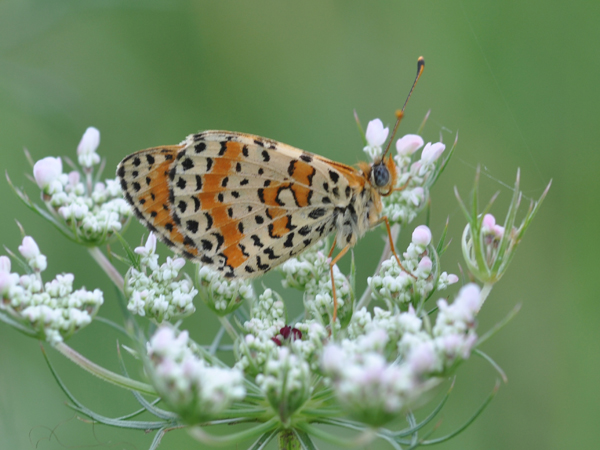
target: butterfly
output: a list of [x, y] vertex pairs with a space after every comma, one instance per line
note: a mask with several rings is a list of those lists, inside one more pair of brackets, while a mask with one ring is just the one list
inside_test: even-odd
[[[355, 168], [270, 139], [243, 133], [224, 131], [206, 131], [188, 136], [180, 145], [162, 146], [139, 151], [124, 158], [118, 166], [117, 173], [125, 197], [140, 221], [176, 252], [219, 271], [225, 278], [246, 278], [259, 276], [304, 251], [326, 236], [336, 233], [330, 256], [338, 243], [341, 250], [330, 262], [331, 280], [334, 265], [366, 232], [385, 222], [389, 236], [390, 226], [387, 217], [383, 216], [381, 197], [396, 191], [396, 166], [388, 151], [403, 114], [403, 110], [397, 112], [397, 120], [386, 151], [372, 163], [361, 162]], [[411, 94], [424, 68], [423, 57], [418, 60], [417, 76]], [[332, 280], [334, 306], [332, 322], [336, 321], [337, 305], [335, 286]], [[397, 262], [401, 265], [390, 238], [392, 250]]]

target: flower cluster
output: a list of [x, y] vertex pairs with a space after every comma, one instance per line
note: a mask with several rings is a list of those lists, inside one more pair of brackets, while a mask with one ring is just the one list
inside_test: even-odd
[[181, 278], [179, 273], [185, 264], [185, 259], [167, 257], [166, 262], [159, 266], [156, 251], [157, 240], [155, 234], [151, 232], [144, 247], [136, 247], [135, 252], [140, 255], [140, 269], [133, 267], [129, 270], [125, 286], [125, 292], [129, 301], [127, 306], [129, 310], [136, 314], [154, 319], [158, 322], [166, 321], [187, 316], [195, 311], [193, 300], [198, 291], [193, 287], [193, 283], [186, 277]]
[[445, 289], [448, 285], [458, 282], [458, 276], [445, 272], [439, 273], [437, 253], [431, 244], [432, 238], [431, 232], [427, 226], [421, 225], [415, 228], [412, 235], [412, 240], [407, 249], [403, 254], [402, 269], [398, 264], [394, 256], [382, 262], [380, 270], [375, 276], [369, 277], [367, 281], [371, 291], [372, 299], [386, 301], [390, 309], [428, 298], [434, 289]]
[[287, 425], [291, 415], [307, 401], [312, 391], [311, 380], [311, 371], [306, 360], [286, 347], [281, 347], [270, 353], [262, 372], [256, 376], [256, 381], [273, 408], [278, 414], [282, 423]]
[[100, 136], [97, 129], [90, 127], [85, 133], [78, 147], [78, 160], [83, 172], [75, 170], [67, 174], [63, 172], [62, 161], [60, 157], [46, 157], [36, 162], [33, 169], [34, 177], [36, 182], [42, 191], [42, 197], [56, 218], [67, 226], [65, 231], [72, 234], [74, 240], [93, 245], [101, 245], [115, 232], [119, 232], [131, 216], [131, 209], [123, 198], [120, 186], [116, 179], [107, 179], [103, 181], [94, 181], [93, 168], [100, 162], [100, 158], [96, 151], [99, 144]]
[[[328, 240], [324, 239], [297, 257], [290, 259], [276, 269], [285, 277], [282, 283], [284, 287], [290, 287], [304, 291], [304, 305], [307, 312], [324, 325], [328, 325], [331, 321], [333, 313], [333, 297], [330, 270], [330, 260], [324, 252], [328, 251]], [[350, 318], [354, 296], [350, 283], [336, 265], [333, 269], [333, 274], [336, 291], [338, 309], [337, 313], [340, 325], [347, 324]]]
[[37, 244], [30, 236], [25, 236], [19, 251], [30, 271], [29, 274], [21, 275], [11, 272], [11, 260], [5, 256], [0, 256], [0, 310], [5, 311], [21, 323], [37, 337], [52, 344], [56, 344], [68, 338], [80, 329], [91, 323], [92, 319], [103, 302], [103, 295], [100, 290], [88, 291], [83, 288], [73, 291], [74, 275], [69, 273], [57, 275], [52, 281], [43, 283], [41, 273], [46, 269], [47, 261], [46, 256], [41, 253]]
[[[445, 149], [445, 145], [441, 143], [427, 143], [422, 151], [420, 160], [413, 160], [413, 154], [424, 145], [424, 140], [419, 135], [409, 134], [397, 140], [395, 160], [397, 175], [396, 190], [391, 195], [382, 198], [384, 208], [382, 214], [387, 216], [391, 223], [407, 224], [414, 220], [429, 199], [429, 190], [437, 175], [439, 164], [439, 159]], [[364, 151], [374, 160], [382, 156], [382, 145], [386, 140], [390, 129], [384, 128], [381, 119], [375, 119], [369, 122], [365, 136], [367, 141]]]
[[182, 331], [177, 336], [173, 329], [167, 326], [162, 326], [154, 334], [147, 345], [147, 350], [151, 366], [150, 372], [154, 385], [164, 401], [188, 423], [198, 423], [214, 417], [231, 406], [234, 402], [243, 400], [246, 394], [243, 373], [237, 369], [210, 366], [206, 361], [196, 355], [190, 347], [191, 343], [187, 331]]
[[[305, 310], [297, 319], [289, 319], [282, 296], [269, 287], [256, 294], [250, 280], [226, 279], [209, 267], [196, 266], [194, 282], [182, 272], [186, 260], [169, 256], [161, 265], [156, 251], [157, 237], [151, 232], [144, 245], [131, 250], [124, 245], [130, 267], [124, 278], [97, 247], [124, 225], [131, 213], [114, 179], [99, 183], [97, 148], [101, 137], [97, 129], [88, 128], [77, 150], [79, 170], [64, 175], [61, 158], [44, 158], [34, 165], [34, 175], [51, 214], [30, 202], [26, 195], [15, 188], [18, 196], [72, 239], [84, 245], [125, 296], [128, 310], [159, 325], [148, 343], [139, 326], [122, 328], [136, 343], [150, 384], [128, 378], [92, 364], [61, 341], [91, 322], [103, 300], [102, 291], [73, 290], [74, 275], [65, 273], [44, 284], [41, 275], [49, 264], [32, 237], [24, 237], [17, 258], [26, 269], [25, 276], [11, 272], [11, 259], [0, 255], [0, 320], [28, 335], [51, 342], [65, 356], [105, 380], [140, 393], [158, 394], [171, 413], [136, 397], [156, 421], [129, 420], [140, 412], [110, 420], [79, 406], [75, 409], [103, 423], [131, 428], [158, 430], [152, 445], [155, 449], [166, 431], [191, 425], [190, 434], [209, 446], [236, 444], [256, 438], [251, 448], [263, 448], [278, 433], [281, 445], [314, 448], [311, 435], [334, 443], [335, 447], [367, 444], [369, 439], [381, 437], [398, 449], [436, 441], [425, 441], [419, 431], [436, 415], [440, 408], [418, 425], [409, 411], [421, 403], [425, 394], [448, 377], [471, 353], [477, 343], [476, 317], [496, 281], [501, 277], [546, 193], [533, 203], [520, 226], [514, 223], [521, 196], [517, 182], [508, 214], [501, 227], [489, 212], [491, 203], [479, 214], [477, 184], [468, 207], [458, 198], [468, 222], [463, 234], [462, 248], [468, 270], [483, 285], [468, 284], [433, 306], [426, 302], [438, 291], [458, 282], [458, 276], [441, 271], [440, 256], [444, 251], [445, 231], [436, 247], [428, 226], [416, 226], [406, 251], [388, 258], [397, 231], [392, 231], [380, 266], [368, 281], [368, 289], [355, 304], [354, 285], [354, 260], [349, 277], [331, 263], [327, 238], [278, 267], [283, 287], [302, 290]], [[443, 143], [425, 144], [419, 135], [407, 135], [396, 142], [397, 184], [393, 193], [383, 199], [383, 212], [396, 226], [409, 224], [428, 201], [430, 189], [446, 163]], [[164, 322], [182, 318], [195, 312], [193, 300], [198, 293], [223, 326], [209, 346], [196, 344], [186, 331]], [[378, 119], [368, 123], [365, 152], [377, 162], [390, 132]], [[203, 430], [210, 425], [253, 423], [243, 431], [216, 437]], [[317, 427], [323, 424], [361, 431], [356, 438], [342, 439]], [[381, 427], [405, 415], [409, 428], [396, 432]], [[232, 350], [233, 368], [219, 359], [222, 353]], [[424, 146], [419, 159], [413, 155]], [[334, 291], [338, 304], [334, 315]]]
[[224, 316], [232, 312], [244, 303], [244, 301], [252, 302], [255, 298], [255, 294], [251, 282], [244, 279], [226, 279], [217, 271], [205, 266], [198, 267], [196, 283], [200, 296], [210, 309], [220, 316]]
[[417, 397], [440, 382], [443, 374], [461, 360], [468, 358], [477, 338], [474, 330], [476, 313], [479, 305], [480, 291], [476, 285], [468, 285], [462, 288], [454, 302], [450, 305], [443, 299], [438, 301], [439, 313], [434, 327], [430, 332], [411, 306], [408, 312], [394, 313], [375, 308], [373, 315], [364, 309], [356, 313], [349, 328], [349, 336], [338, 343], [329, 343], [323, 352], [322, 365], [324, 373], [331, 377], [337, 397], [341, 405], [356, 419], [374, 426], [381, 426], [408, 408]]

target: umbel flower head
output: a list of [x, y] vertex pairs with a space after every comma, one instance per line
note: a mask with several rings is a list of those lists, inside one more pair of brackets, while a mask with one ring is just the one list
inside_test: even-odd
[[190, 279], [186, 276], [180, 277], [180, 272], [185, 264], [185, 259], [167, 257], [166, 262], [161, 265], [158, 264], [158, 256], [155, 252], [157, 240], [155, 234], [151, 232], [144, 246], [137, 247], [134, 252], [141, 256], [139, 267], [131, 267], [126, 278], [125, 293], [129, 301], [127, 306], [128, 310], [141, 316], [145, 316], [159, 323], [165, 321], [186, 317], [196, 311], [192, 301], [198, 292], [194, 287]]
[[[74, 409], [97, 422], [158, 432], [151, 447], [156, 449], [166, 431], [185, 427], [207, 447], [237, 445], [255, 439], [250, 448], [258, 450], [279, 434], [281, 448], [316, 448], [313, 437], [332, 443], [334, 447], [364, 447], [377, 437], [385, 440], [396, 449], [436, 442], [422, 436], [433, 431], [430, 423], [442, 406], [418, 423], [411, 410], [424, 404], [431, 390], [447, 381], [475, 350], [478, 343], [477, 315], [493, 284], [502, 276], [542, 199], [531, 207], [522, 224], [516, 227], [514, 218], [521, 196], [517, 185], [507, 218], [500, 225], [487, 209], [477, 211], [477, 183], [471, 208], [463, 207], [469, 220], [461, 241], [468, 268], [483, 286], [471, 282], [456, 290], [447, 289], [459, 281], [457, 276], [442, 269], [447, 226], [436, 241], [428, 225], [408, 226], [428, 201], [430, 189], [443, 170], [455, 146], [448, 151], [443, 143], [426, 143], [418, 134], [408, 134], [395, 142], [398, 189], [384, 199], [384, 212], [393, 224], [388, 243], [363, 295], [355, 296], [356, 268], [352, 257], [349, 275], [331, 263], [327, 238], [279, 266], [282, 288], [302, 291], [303, 307], [289, 303], [289, 291], [264, 287], [256, 291], [250, 280], [224, 279], [220, 273], [198, 264], [193, 266], [194, 282], [184, 271], [191, 266], [177, 256], [158, 258], [156, 236], [151, 232], [144, 244], [132, 250], [119, 235], [126, 257], [113, 252], [108, 259], [97, 246], [121, 230], [131, 211], [120, 211], [108, 221], [100, 221], [103, 205], [118, 209], [123, 200], [114, 180], [99, 181], [99, 131], [89, 128], [77, 148], [79, 170], [66, 174], [61, 158], [45, 158], [34, 164], [34, 176], [49, 211], [40, 211], [20, 190], [14, 189], [28, 205], [56, 225], [66, 236], [85, 246], [121, 292], [116, 299], [126, 301], [124, 327], [112, 324], [134, 342], [126, 348], [143, 366], [144, 382], [99, 367], [66, 345], [63, 341], [91, 322], [103, 300], [102, 291], [73, 290], [74, 275], [65, 272], [46, 284], [41, 278], [49, 263], [32, 237], [24, 237], [17, 256], [11, 254], [25, 269], [25, 274], [13, 273], [10, 258], [0, 255], [0, 320], [28, 335], [52, 343], [59, 352], [102, 379], [135, 392], [137, 401], [157, 420], [140, 421], [136, 413], [112, 420], [83, 407], [65, 388]], [[368, 123], [365, 152], [379, 159], [390, 131], [378, 119]], [[195, 312], [194, 299], [198, 293], [207, 307], [201, 317], [182, 320]], [[412, 234], [407, 247], [395, 252], [398, 229]], [[221, 325], [213, 338], [197, 344], [191, 337], [196, 331], [203, 340], [206, 330]], [[215, 436], [206, 431], [211, 425], [230, 425], [225, 435]], [[350, 439], [331, 433], [321, 425], [352, 430]], [[115, 259], [130, 265], [124, 278], [112, 264]], [[337, 321], [334, 317], [332, 277], [337, 295]], [[158, 396], [152, 403], [137, 393]], [[396, 426], [403, 418], [408, 425], [404, 430]], [[190, 333], [182, 327], [194, 323]], [[100, 228], [89, 228], [94, 219]], [[241, 432], [233, 427], [243, 422]]]
[[162, 326], [154, 334], [147, 345], [147, 351], [149, 359], [149, 371], [155, 386], [165, 402], [187, 423], [198, 423], [215, 417], [230, 407], [234, 402], [243, 400], [246, 394], [243, 382], [244, 378], [242, 372], [235, 368], [213, 367], [195, 353], [187, 331], [183, 331], [177, 334], [170, 326]]
[[33, 167], [34, 179], [41, 191], [43, 200], [50, 214], [30, 200], [25, 193], [13, 186], [14, 190], [29, 207], [51, 221], [63, 234], [76, 242], [91, 246], [98, 246], [103, 244], [117, 232], [121, 232], [132, 215], [131, 209], [123, 197], [119, 183], [116, 179], [99, 180], [103, 166], [97, 167], [101, 161], [96, 151], [100, 141], [100, 133], [96, 128], [90, 127], [86, 131], [79, 144], [77, 152], [80, 169], [63, 174], [63, 163], [60, 157], [45, 157], [36, 162]]
[[59, 274], [51, 281], [44, 283], [40, 275], [47, 268], [47, 257], [43, 255], [34, 239], [26, 235], [18, 249], [29, 272], [23, 275], [11, 272], [11, 260], [6, 256], [0, 256], [0, 312], [4, 311], [23, 326], [22, 331], [54, 345], [68, 338], [83, 327], [89, 325], [103, 302], [103, 294], [100, 290], [88, 291], [84, 288], [73, 291], [74, 274], [69, 273]]
[[544, 199], [550, 187], [550, 182], [538, 201], [531, 200], [529, 208], [520, 224], [516, 225], [516, 218], [522, 197], [519, 187], [520, 174], [518, 170], [514, 187], [513, 194], [507, 215], [502, 226], [496, 223], [496, 218], [488, 212], [496, 197], [497, 193], [480, 214], [478, 207], [478, 192], [479, 172], [478, 168], [473, 189], [471, 205], [467, 207], [456, 191], [456, 195], [468, 221], [462, 236], [462, 250], [467, 266], [472, 274], [482, 283], [492, 285], [498, 281], [504, 274], [515, 253], [517, 247]]

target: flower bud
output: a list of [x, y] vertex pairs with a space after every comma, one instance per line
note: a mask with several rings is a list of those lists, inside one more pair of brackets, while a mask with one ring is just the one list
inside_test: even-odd
[[412, 242], [416, 245], [422, 246], [426, 246], [430, 243], [432, 238], [432, 234], [430, 230], [427, 226], [423, 225], [419, 225], [414, 229], [412, 236]]
[[77, 149], [78, 161], [81, 166], [88, 169], [100, 162], [100, 157], [95, 153], [100, 143], [100, 134], [99, 130], [93, 127], [89, 127], [85, 132], [79, 144]]
[[408, 134], [397, 140], [396, 145], [397, 152], [401, 156], [409, 156], [413, 154], [417, 150], [425, 144], [421, 136], [413, 134]]
[[60, 157], [55, 158], [53, 157], [47, 157], [35, 162], [33, 170], [35, 180], [42, 191], [49, 187], [52, 182], [62, 174], [62, 162]]
[[370, 121], [367, 127], [366, 133], [365, 135], [368, 145], [373, 147], [377, 146], [380, 147], [386, 140], [389, 133], [389, 128], [384, 128], [382, 121], [379, 119], [375, 119]]

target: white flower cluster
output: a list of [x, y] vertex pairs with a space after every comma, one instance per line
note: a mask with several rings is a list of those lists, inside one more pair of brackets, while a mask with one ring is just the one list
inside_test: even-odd
[[285, 306], [280, 296], [275, 292], [270, 289], [267, 289], [252, 303], [250, 312], [251, 318], [243, 324], [244, 329], [247, 333], [244, 338], [238, 342], [236, 350], [237, 356], [237, 361], [236, 366], [244, 371], [254, 375], [258, 374], [263, 368], [269, 355], [277, 348], [277, 344], [273, 339], [285, 325]]
[[146, 316], [160, 322], [187, 316], [195, 311], [193, 300], [198, 291], [194, 288], [192, 282], [186, 277], [179, 279], [179, 273], [185, 264], [185, 259], [167, 257], [166, 262], [159, 266], [158, 261], [158, 256], [155, 252], [157, 240], [155, 234], [151, 232], [144, 247], [136, 247], [135, 252], [140, 255], [140, 271], [133, 267], [128, 271], [125, 287], [125, 292], [129, 300], [128, 309], [132, 312], [141, 316]]
[[79, 145], [77, 153], [86, 178], [82, 181], [80, 172], [74, 170], [68, 174], [63, 173], [61, 158], [47, 157], [36, 162], [33, 170], [35, 179], [43, 194], [44, 200], [75, 234], [75, 238], [100, 245], [114, 232], [120, 231], [132, 214], [131, 209], [122, 196], [120, 185], [116, 179], [108, 179], [103, 182], [97, 182], [93, 187], [91, 180], [91, 169], [100, 162], [100, 158], [95, 152], [99, 142], [99, 132], [94, 128], [88, 128]]
[[[320, 321], [325, 325], [330, 324], [333, 311], [333, 301], [332, 286], [330, 274], [330, 260], [325, 253], [328, 249], [328, 240], [323, 240], [297, 257], [290, 259], [276, 269], [285, 277], [281, 284], [285, 287], [292, 287], [304, 291], [304, 302], [305, 308], [309, 315]], [[338, 323], [346, 323], [352, 311], [353, 293], [349, 282], [336, 265], [333, 269], [333, 273], [338, 306]]]
[[291, 351], [286, 347], [279, 347], [276, 351], [271, 353], [264, 367], [264, 371], [256, 377], [256, 381], [274, 409], [279, 414], [281, 421], [285, 424], [290, 416], [308, 400], [312, 391], [311, 382], [311, 373], [308, 363], [302, 358]]
[[198, 286], [202, 300], [218, 315], [223, 316], [232, 312], [240, 306], [246, 300], [251, 302], [255, 299], [255, 295], [251, 281], [243, 279], [226, 279], [218, 272], [206, 266], [200, 266], [197, 275]]
[[403, 256], [402, 264], [410, 274], [402, 270], [393, 256], [389, 259], [383, 262], [379, 271], [375, 276], [369, 277], [367, 281], [372, 293], [372, 299], [381, 299], [389, 303], [390, 309], [395, 305], [406, 304], [427, 298], [435, 287], [439, 290], [445, 289], [448, 285], [456, 283], [458, 279], [457, 275], [444, 273], [439, 274], [439, 270], [433, 262], [429, 255], [434, 251], [430, 246], [432, 238], [431, 232], [427, 226], [420, 225], [413, 231], [412, 240]]
[[287, 326], [285, 321], [286, 313], [283, 301], [277, 293], [270, 289], [266, 289], [251, 306], [250, 317], [243, 325], [244, 330], [247, 334], [238, 343], [236, 349], [238, 360], [236, 366], [248, 373], [255, 375], [264, 371], [265, 365], [268, 360], [276, 357], [278, 349], [282, 347], [287, 347], [298, 357], [307, 363], [313, 371], [319, 368], [319, 357], [325, 341], [328, 337], [328, 333], [325, 327], [318, 320], [308, 320], [297, 323], [293, 327]]
[[43, 284], [40, 273], [46, 269], [46, 257], [42, 255], [34, 239], [26, 235], [20, 247], [19, 251], [33, 272], [27, 275], [20, 275], [16, 273], [11, 273], [11, 263], [9, 258], [5, 256], [0, 256], [0, 310], [6, 311], [37, 333], [38, 338], [53, 344], [59, 343], [90, 323], [100, 307], [103, 303], [103, 294], [100, 290], [88, 291], [83, 288], [73, 292], [74, 275], [69, 273], [56, 276], [52, 281]]
[[164, 401], [185, 420], [190, 423], [198, 423], [213, 418], [231, 406], [234, 402], [243, 400], [246, 394], [243, 373], [237, 369], [214, 367], [209, 365], [191, 350], [188, 332], [184, 330], [177, 335], [171, 327], [163, 326], [156, 331], [147, 345], [147, 350], [152, 366], [151, 372], [154, 385]]
[[[396, 145], [397, 154], [394, 159], [396, 163], [397, 177], [396, 188], [403, 187], [400, 191], [395, 191], [390, 195], [382, 198], [384, 208], [382, 214], [388, 217], [390, 223], [408, 224], [412, 221], [427, 202], [429, 196], [428, 181], [436, 169], [436, 163], [445, 149], [445, 145], [441, 143], [427, 143], [422, 152], [420, 160], [413, 162], [413, 154], [425, 144], [421, 136], [409, 134], [397, 140]], [[389, 134], [389, 129], [384, 127], [380, 119], [376, 119], [369, 122], [365, 135], [368, 145], [363, 149], [371, 159], [376, 160], [382, 156], [382, 146]]]
[[357, 419], [375, 426], [380, 426], [408, 408], [418, 396], [438, 383], [445, 371], [453, 367], [459, 361], [468, 358], [477, 338], [475, 331], [475, 316], [479, 307], [480, 291], [478, 286], [471, 284], [462, 288], [454, 302], [450, 305], [443, 299], [438, 301], [439, 312], [433, 329], [429, 332], [411, 306], [407, 312], [393, 314], [375, 307], [373, 316], [364, 309], [356, 312], [348, 329], [349, 337], [338, 344], [330, 344], [325, 347], [322, 359], [322, 367], [325, 374], [331, 377], [338, 400]]

